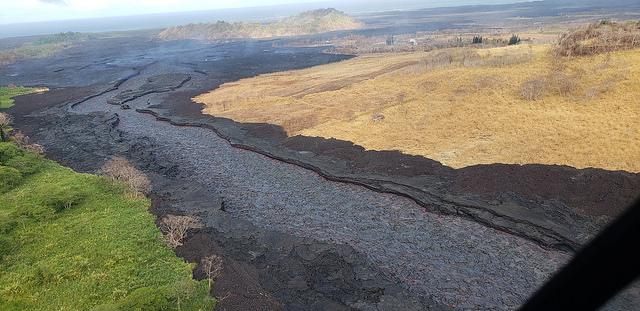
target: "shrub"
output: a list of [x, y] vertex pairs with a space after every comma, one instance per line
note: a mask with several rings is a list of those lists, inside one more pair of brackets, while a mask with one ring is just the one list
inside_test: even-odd
[[19, 146], [24, 148], [25, 146], [29, 144], [29, 137], [23, 134], [22, 132], [17, 131], [13, 133], [12, 137], [14, 142]]
[[126, 298], [120, 305], [120, 309], [125, 310], [155, 311], [168, 310], [170, 306], [168, 299], [165, 296], [166, 293], [164, 291], [147, 287], [143, 287], [135, 290], [130, 294]]
[[30, 141], [29, 136], [23, 134], [22, 132], [17, 131], [16, 130], [11, 137], [14, 143], [20, 147], [28, 152], [38, 155], [40, 155], [44, 154], [44, 149], [45, 148], [40, 145], [36, 144], [31, 144]]
[[592, 99], [604, 93], [609, 91], [615, 87], [617, 82], [624, 79], [624, 76], [620, 75], [616, 75], [608, 78], [604, 81], [592, 86], [585, 90], [584, 96], [588, 99]]
[[545, 94], [546, 90], [546, 82], [544, 78], [540, 77], [524, 82], [521, 88], [521, 95], [523, 99], [530, 101], [534, 101], [539, 99]]
[[9, 160], [13, 158], [22, 154], [23, 152], [14, 144], [10, 143], [6, 143], [0, 142], [0, 164], [4, 164], [5, 163]]
[[0, 142], [4, 142], [8, 140], [9, 139], [9, 135], [11, 131], [11, 125], [13, 120], [11, 116], [5, 113], [0, 112]]
[[571, 94], [576, 87], [576, 78], [565, 73], [560, 71], [554, 71], [547, 76], [548, 86], [551, 92], [559, 95], [564, 96]]
[[32, 202], [27, 202], [29, 203], [20, 204], [16, 210], [15, 215], [16, 219], [24, 222], [30, 219], [37, 221], [49, 219], [53, 219], [56, 213], [54, 209], [39, 202], [38, 203]]
[[193, 298], [197, 296], [199, 288], [198, 287], [198, 283], [191, 280], [181, 280], [169, 286], [168, 290], [167, 295], [171, 303], [176, 303], [178, 310], [182, 309], [184, 303], [188, 303], [193, 300]]
[[521, 42], [521, 40], [518, 35], [515, 35], [515, 34], [511, 36], [508, 42], [508, 45], [515, 45]]
[[19, 185], [22, 180], [22, 174], [17, 169], [10, 167], [4, 166], [0, 166], [0, 194], [8, 191]]
[[577, 85], [577, 77], [574, 75], [570, 75], [562, 71], [562, 69], [557, 69], [545, 75], [536, 77], [524, 83], [521, 88], [521, 96], [526, 100], [535, 101], [548, 94], [554, 94], [562, 96], [567, 96], [573, 93]]
[[129, 161], [121, 157], [115, 157], [105, 163], [101, 170], [103, 174], [110, 177], [114, 180], [124, 182], [134, 194], [135, 196], [147, 194], [150, 189], [150, 182], [144, 173], [135, 168]]
[[44, 154], [44, 147], [38, 144], [31, 144], [30, 142], [30, 138], [22, 133], [18, 131], [19, 132], [15, 132], [12, 136], [12, 139], [14, 143], [23, 149], [29, 152], [33, 153], [37, 155], [41, 155]]
[[166, 242], [170, 247], [175, 248], [181, 245], [183, 240], [186, 236], [188, 230], [202, 228], [202, 224], [198, 218], [191, 216], [186, 216], [166, 215], [160, 222], [160, 227], [165, 233], [165, 238]]
[[37, 155], [42, 155], [45, 153], [45, 149], [42, 145], [36, 144], [29, 144], [23, 147], [27, 151]]
[[13, 157], [5, 162], [5, 165], [17, 169], [22, 175], [30, 175], [35, 173], [39, 171], [43, 167], [45, 162], [40, 158], [36, 155], [32, 153], [24, 153]]
[[81, 203], [86, 198], [87, 194], [80, 185], [74, 184], [67, 185], [48, 185], [39, 189], [43, 195], [42, 201], [43, 205], [52, 209], [57, 212], [60, 212], [66, 209], [69, 209]]
[[463, 66], [467, 67], [478, 66], [483, 64], [483, 60], [482, 56], [477, 53], [476, 51], [472, 51], [465, 49], [464, 49], [459, 57], [461, 57], [460, 61]]
[[640, 47], [640, 28], [637, 23], [619, 23], [607, 21], [603, 21], [583, 27], [574, 29], [562, 35], [553, 50], [554, 56], [581, 56], [592, 55], [614, 51], [630, 49]]
[[454, 62], [453, 51], [441, 51], [443, 52], [439, 52], [425, 60], [426, 68], [428, 69], [432, 69], [445, 67], [450, 65]]

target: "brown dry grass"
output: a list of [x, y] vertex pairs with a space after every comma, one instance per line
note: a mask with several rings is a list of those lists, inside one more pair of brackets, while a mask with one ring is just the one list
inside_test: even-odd
[[553, 51], [556, 56], [581, 56], [592, 55], [621, 50], [626, 50], [640, 47], [640, 22], [629, 22], [621, 23], [602, 21], [602, 22], [590, 24], [570, 31], [562, 35]]
[[[458, 49], [420, 53], [368, 55], [339, 63], [290, 72], [264, 75], [229, 84], [193, 99], [206, 105], [205, 112], [243, 122], [267, 122], [284, 126], [289, 135], [332, 137], [350, 141], [373, 150], [397, 150], [438, 160], [449, 166], [458, 167], [489, 163], [526, 163], [560, 164], [581, 168], [589, 167], [640, 172], [640, 50], [618, 51], [610, 54], [554, 60], [548, 46], [522, 46], [470, 51]], [[523, 94], [526, 89], [541, 88], [530, 95]]]

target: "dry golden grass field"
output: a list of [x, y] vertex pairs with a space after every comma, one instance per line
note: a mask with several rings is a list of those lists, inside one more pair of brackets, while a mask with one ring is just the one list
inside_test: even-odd
[[593, 167], [613, 170], [640, 171], [640, 48], [590, 56], [570, 57], [553, 57], [550, 45], [518, 45], [491, 49], [451, 49], [415, 53], [366, 55], [342, 62], [296, 71], [263, 75], [228, 84], [193, 99], [206, 105], [205, 113], [229, 118], [242, 122], [266, 122], [283, 126], [289, 135], [317, 136], [351, 141], [368, 149], [379, 150], [398, 150], [408, 154], [424, 156], [456, 168], [478, 164], [499, 163], [527, 164], [531, 163], [568, 165], [579, 168]]

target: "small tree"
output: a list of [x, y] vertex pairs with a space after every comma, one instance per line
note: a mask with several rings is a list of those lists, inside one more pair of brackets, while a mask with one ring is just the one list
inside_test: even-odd
[[0, 141], [3, 142], [8, 141], [10, 132], [12, 131], [11, 125], [13, 121], [12, 117], [8, 114], [0, 112]]
[[168, 245], [173, 248], [183, 245], [183, 240], [186, 236], [187, 232], [192, 229], [197, 229], [203, 227], [199, 219], [195, 217], [191, 216], [187, 216], [167, 215], [160, 222], [160, 227], [165, 233], [165, 240]]
[[395, 45], [395, 39], [393, 35], [392, 35], [386, 39], [386, 45], [391, 46]]
[[150, 189], [150, 182], [144, 173], [135, 168], [129, 161], [121, 157], [114, 157], [103, 165], [101, 172], [105, 175], [110, 177], [114, 180], [123, 182], [129, 186], [135, 196], [148, 193]]
[[472, 44], [482, 44], [483, 42], [483, 37], [481, 36], [474, 36], [472, 40]]
[[222, 258], [214, 254], [206, 257], [202, 259], [201, 263], [203, 271], [208, 278], [209, 290], [211, 290], [212, 282], [213, 281], [218, 278], [222, 271], [223, 266], [222, 265]]
[[515, 45], [521, 42], [521, 40], [518, 35], [513, 34], [509, 40], [508, 45]]

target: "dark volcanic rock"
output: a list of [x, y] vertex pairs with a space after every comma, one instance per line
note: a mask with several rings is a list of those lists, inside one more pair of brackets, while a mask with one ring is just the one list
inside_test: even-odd
[[191, 75], [181, 74], [164, 74], [162, 75], [154, 76], [148, 78], [146, 83], [134, 90], [126, 90], [121, 92], [106, 102], [110, 104], [124, 106], [124, 104], [143, 96], [155, 93], [163, 93], [175, 90], [181, 87], [191, 79]]
[[[290, 310], [350, 310], [354, 308], [365, 310], [445, 310], [446, 308], [428, 299], [408, 296], [393, 277], [371, 265], [363, 256], [347, 245], [337, 245], [306, 238], [301, 238], [275, 231], [261, 229], [248, 222], [234, 218], [216, 208], [211, 208], [221, 202], [211, 202], [208, 197], [191, 186], [189, 191], [171, 191], [171, 199], [154, 199], [154, 211], [161, 216], [168, 213], [194, 213], [207, 220], [207, 228], [189, 237], [183, 246], [177, 249], [178, 254], [188, 260], [196, 262], [211, 254], [218, 254], [224, 257], [223, 274], [215, 284], [214, 292], [217, 297], [225, 297], [218, 307], [222, 310], [234, 310], [238, 309], [265, 310], [285, 309]], [[199, 268], [194, 274], [199, 278], [206, 277]]]
[[577, 169], [565, 166], [543, 165], [509, 165], [501, 164], [479, 165], [456, 170], [429, 159], [417, 156], [406, 155], [396, 151], [367, 151], [362, 147], [346, 141], [303, 136], [287, 137], [283, 129], [276, 125], [238, 123], [228, 119], [204, 116], [190, 99], [195, 92], [177, 92], [169, 96], [162, 105], [138, 110], [175, 125], [204, 127], [212, 129], [235, 146], [258, 152], [274, 158], [311, 169], [331, 180], [354, 183], [379, 191], [393, 193], [409, 197], [431, 210], [466, 217], [492, 227], [531, 239], [544, 246], [575, 251], [599, 230], [607, 221], [620, 213], [640, 192], [640, 174], [598, 169]]
[[[380, 310], [441, 308], [448, 305], [461, 309], [515, 309], [570, 256], [554, 248], [542, 249], [539, 245], [573, 250], [601, 227], [594, 215], [614, 216], [626, 200], [637, 192], [637, 174], [596, 170], [577, 170], [565, 167], [492, 165], [453, 170], [435, 161], [389, 151], [371, 152], [349, 142], [305, 137], [288, 138], [280, 127], [267, 124], [239, 124], [230, 120], [201, 115], [200, 106], [189, 102], [191, 97], [223, 83], [258, 74], [304, 67], [347, 58], [319, 53], [318, 49], [273, 48], [273, 42], [251, 42], [211, 45], [188, 42], [159, 43], [132, 39], [113, 39], [88, 43], [63, 55], [0, 69], [0, 84], [13, 69], [36, 77], [41, 68], [69, 68], [37, 79], [54, 89], [49, 93], [19, 97], [11, 111], [19, 128], [46, 147], [48, 156], [81, 171], [94, 172], [112, 155], [125, 155], [151, 177], [156, 214], [177, 213], [200, 215], [208, 227], [194, 234], [177, 253], [194, 262], [211, 253], [222, 255], [226, 269], [214, 289], [222, 310], [273, 309], [337, 309], [348, 308]], [[113, 96], [126, 101], [130, 111], [106, 103]], [[615, 304], [613, 309], [632, 305], [636, 296], [630, 295]], [[612, 199], [612, 210], [596, 198]], [[247, 149], [297, 165], [287, 164], [243, 149]], [[179, 127], [160, 121], [140, 112], [150, 113]], [[212, 131], [241, 148], [233, 148]], [[195, 67], [208, 75], [193, 74]]]

